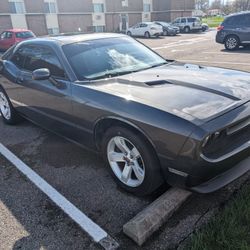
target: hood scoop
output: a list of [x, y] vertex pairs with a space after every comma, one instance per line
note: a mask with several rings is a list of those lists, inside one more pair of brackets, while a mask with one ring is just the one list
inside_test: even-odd
[[173, 84], [173, 83], [166, 80], [154, 80], [156, 81], [151, 81], [145, 82], [146, 85], [151, 86], [163, 85], [168, 84]]

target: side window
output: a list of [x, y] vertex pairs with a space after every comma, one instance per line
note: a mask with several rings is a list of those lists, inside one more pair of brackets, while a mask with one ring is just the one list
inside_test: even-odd
[[181, 18], [181, 23], [186, 23], [186, 18]]
[[139, 25], [141, 26], [139, 27], [147, 27], [147, 24], [143, 23]]
[[27, 48], [26, 61], [25, 59], [24, 69], [25, 69], [29, 71], [33, 71], [37, 69], [44, 68], [48, 68], [50, 71], [52, 76], [63, 78], [65, 78], [65, 73], [57, 57], [54, 52], [50, 49], [45, 47], [31, 46]]
[[7, 32], [3, 32], [2, 34], [1, 32], [1, 39], [5, 39], [6, 37]]
[[241, 16], [236, 16], [234, 20], [234, 24], [237, 25], [241, 25], [243, 23], [242, 20], [243, 17]]
[[19, 48], [12, 56], [10, 60], [13, 63], [18, 67], [22, 69], [24, 64], [25, 58], [25, 48], [21, 47], [23, 48]]
[[246, 23], [249, 28], [250, 26], [250, 14], [248, 14], [244, 17], [246, 18]]
[[6, 32], [6, 39], [11, 39], [13, 35], [13, 33], [11, 32]]
[[196, 18], [188, 18], [188, 22], [196, 22], [197, 21], [198, 23], [198, 19]]
[[241, 22], [240, 20], [240, 25], [243, 25], [244, 27], [248, 26], [246, 27], [250, 27], [250, 15], [249, 14], [247, 15], [242, 15]]
[[243, 21], [243, 19], [242, 15], [238, 15], [240, 16], [234, 16], [226, 19], [225, 23], [228, 25], [232, 25], [234, 26], [241, 25]]
[[180, 23], [180, 18], [176, 18], [178, 19], [175, 19], [174, 23]]
[[229, 17], [227, 18], [226, 18], [224, 22], [223, 23], [223, 24], [232, 25], [234, 20], [234, 18], [233, 17]]

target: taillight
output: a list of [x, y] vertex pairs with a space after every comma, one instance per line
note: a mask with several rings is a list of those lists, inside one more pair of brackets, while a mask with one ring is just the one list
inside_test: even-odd
[[224, 26], [221, 25], [217, 27], [217, 31], [220, 31], [224, 29]]

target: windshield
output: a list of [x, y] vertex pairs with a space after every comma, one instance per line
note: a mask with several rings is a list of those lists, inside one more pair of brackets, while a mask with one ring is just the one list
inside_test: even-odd
[[159, 22], [161, 25], [166, 26], [170, 26], [170, 24], [165, 22]]
[[30, 38], [34, 37], [34, 34], [32, 32], [28, 31], [24, 31], [22, 32], [18, 32], [16, 33], [16, 37], [19, 38], [23, 39]]
[[90, 80], [120, 75], [143, 70], [167, 63], [164, 59], [143, 45], [131, 38], [127, 37], [120, 37], [118, 38], [109, 38], [87, 41], [80, 42], [63, 46], [63, 50], [68, 60], [76, 74], [79, 80]]

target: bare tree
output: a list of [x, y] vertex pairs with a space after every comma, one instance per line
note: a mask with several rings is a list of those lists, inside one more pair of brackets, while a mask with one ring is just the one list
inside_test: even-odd
[[233, 2], [234, 10], [235, 11], [245, 11], [250, 10], [250, 0], [236, 0]]
[[196, 8], [196, 9], [200, 10], [205, 11], [209, 8], [209, 0], [195, 0]]
[[221, 0], [214, 0], [211, 5], [210, 8], [213, 9], [221, 9], [223, 5]]

